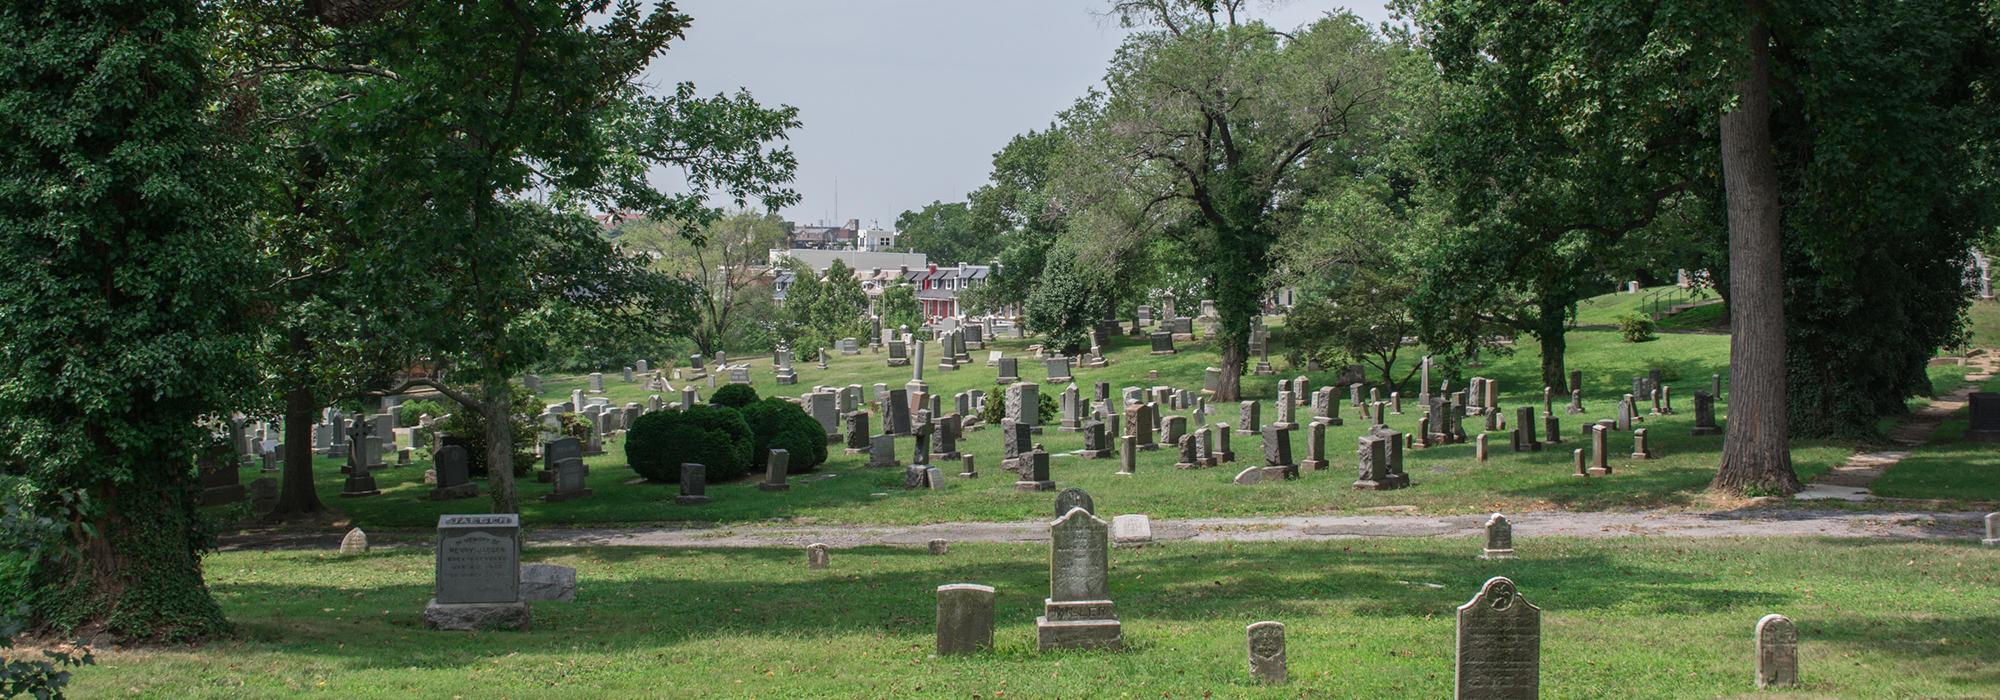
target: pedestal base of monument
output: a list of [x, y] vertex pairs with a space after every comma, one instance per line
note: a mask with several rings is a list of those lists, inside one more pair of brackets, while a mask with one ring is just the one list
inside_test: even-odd
[[205, 488], [200, 500], [201, 506], [210, 506], [237, 502], [245, 499], [246, 495], [245, 488], [240, 484], [233, 484], [229, 485]]
[[1270, 376], [1275, 374], [1273, 366], [1267, 362], [1260, 361], [1256, 366], [1252, 373], [1256, 376]]
[[712, 499], [704, 495], [683, 495], [676, 497], [675, 502], [678, 505], [697, 505], [709, 503]]
[[1268, 465], [1261, 468], [1263, 473], [1263, 479], [1267, 481], [1294, 480], [1300, 478], [1300, 467], [1296, 465]]
[[430, 500], [450, 500], [477, 497], [479, 493], [477, 484], [469, 482], [455, 486], [434, 488], [429, 495]]
[[[1695, 436], [1720, 435], [1723, 431], [1718, 427], [1696, 427], [1691, 430], [1691, 434]], [[1980, 438], [1975, 438], [1972, 431], [1966, 431], [1965, 438], [1975, 440]], [[1990, 440], [1995, 441], [2000, 441], [2000, 433], [1996, 433]]]
[[581, 489], [576, 491], [564, 492], [554, 492], [542, 495], [541, 500], [545, 502], [560, 502], [590, 496], [594, 492], [590, 489]]
[[1045, 599], [1045, 615], [1036, 618], [1039, 650], [1077, 649], [1122, 651], [1122, 625], [1115, 616], [1112, 600], [1094, 601], [1056, 602]]
[[868, 455], [870, 451], [868, 448], [848, 448], [843, 450], [843, 454], [849, 456]]
[[1359, 490], [1391, 490], [1403, 488], [1409, 485], [1407, 476], [1391, 476], [1378, 480], [1371, 480], [1367, 479], [1359, 480], [1353, 483], [1353, 488]]
[[1015, 485], [1016, 490], [1022, 492], [1052, 491], [1056, 490], [1056, 482], [1050, 481], [1018, 480]]
[[363, 497], [379, 495], [381, 492], [372, 476], [367, 474], [357, 475], [350, 474], [344, 482], [343, 490], [339, 495], [343, 497]]
[[1513, 549], [1485, 549], [1479, 559], [1490, 560], [1504, 560], [1515, 559], [1516, 557]]
[[1320, 460], [1308, 459], [1302, 461], [1300, 465], [1301, 470], [1310, 471], [1326, 470], [1330, 467], [1330, 463], [1326, 460]]
[[530, 607], [526, 602], [442, 604], [431, 598], [424, 611], [424, 622], [427, 629], [450, 631], [507, 630], [524, 630], [531, 621]]

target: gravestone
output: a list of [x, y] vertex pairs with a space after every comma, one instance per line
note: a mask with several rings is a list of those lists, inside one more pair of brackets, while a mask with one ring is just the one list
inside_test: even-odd
[[1228, 423], [1217, 423], [1214, 427], [1214, 433], [1217, 437], [1218, 443], [1216, 450], [1216, 456], [1218, 463], [1224, 463], [1233, 462], [1235, 456], [1230, 444], [1231, 436], [1231, 429]]
[[1485, 524], [1486, 544], [1480, 559], [1515, 559], [1511, 524], [1503, 514], [1493, 513]]
[[591, 496], [592, 490], [584, 486], [588, 471], [582, 459], [566, 459], [556, 463], [555, 488], [551, 493], [542, 495], [542, 500], [549, 502], [556, 502]]
[[1073, 380], [1072, 372], [1069, 358], [1058, 356], [1044, 361], [1048, 381], [1052, 383], [1068, 382]]
[[1111, 522], [1111, 534], [1113, 543], [1119, 545], [1139, 545], [1153, 542], [1153, 536], [1149, 516], [1142, 514], [1126, 514], [1115, 516]]
[[1026, 462], [1022, 475], [1015, 485], [1016, 491], [1055, 491], [1056, 485], [1050, 477], [1050, 457], [1041, 444], [1036, 444], [1030, 454], [1023, 456]]
[[961, 583], [939, 586], [936, 590], [936, 655], [941, 656], [967, 655], [991, 649], [993, 640], [995, 589], [984, 585]]
[[343, 537], [337, 551], [337, 555], [343, 557], [365, 554], [369, 551], [369, 543], [364, 531], [358, 527], [350, 529]]
[[696, 505], [709, 503], [712, 499], [706, 495], [706, 469], [705, 465], [694, 463], [682, 463], [679, 484], [679, 493], [675, 502], [680, 505]]
[[[340, 497], [367, 497], [381, 494], [371, 473], [371, 460], [368, 455], [367, 442], [368, 428], [360, 417], [356, 417], [347, 433], [354, 445], [346, 455], [346, 475]], [[230, 475], [236, 473], [231, 468]]]
[[426, 628], [441, 630], [521, 629], [530, 622], [530, 612], [520, 592], [520, 516], [513, 514], [481, 514], [477, 515], [441, 515], [437, 527], [434, 578], [434, 596], [427, 605], [424, 614]]
[[1543, 447], [1541, 442], [1537, 439], [1535, 410], [1530, 405], [1516, 408], [1515, 425], [1511, 433], [1511, 447], [1514, 452], [1540, 451]]
[[1640, 428], [1633, 431], [1634, 448], [1630, 458], [1636, 460], [1648, 460], [1654, 458], [1647, 437], [1647, 429]]
[[1289, 479], [1298, 479], [1299, 466], [1294, 462], [1290, 441], [1290, 428], [1275, 423], [1264, 426], [1262, 430], [1262, 437], [1265, 462], [1266, 477]]
[[1094, 515], [1094, 502], [1087, 492], [1080, 488], [1071, 487], [1060, 491], [1054, 500], [1054, 513], [1059, 517], [1074, 508], [1080, 508]]
[[479, 494], [478, 485], [470, 480], [469, 467], [469, 456], [462, 446], [448, 445], [440, 448], [433, 456], [436, 479], [436, 486], [429, 495], [430, 500], [446, 500], [475, 497]]
[[912, 426], [908, 390], [901, 388], [889, 390], [884, 409], [885, 416], [884, 433], [896, 436], [910, 435]]
[[1982, 545], [2000, 547], [2000, 512], [1988, 513], [1984, 518], [1986, 535], [1982, 540]]
[[550, 564], [529, 564], [521, 566], [520, 594], [524, 601], [573, 602], [577, 578], [575, 568]]
[[1239, 423], [1238, 434], [1245, 435], [1257, 434], [1258, 427], [1261, 423], [1261, 403], [1257, 401], [1241, 401], [1239, 405]]
[[1107, 431], [1106, 425], [1102, 422], [1093, 421], [1086, 424], [1084, 428], [1084, 446], [1079, 455], [1089, 459], [1103, 459], [1112, 456], [1113, 451], [1110, 447], [1110, 436]]
[[888, 342], [888, 352], [885, 362], [887, 366], [895, 367], [910, 365], [907, 348], [902, 340], [893, 340]]
[[1325, 470], [1330, 466], [1325, 453], [1325, 436], [1327, 424], [1319, 422], [1314, 422], [1308, 427], [1307, 446], [1307, 456], [1300, 466], [1301, 471], [1310, 471]]
[[890, 467], [897, 466], [897, 460], [895, 456], [895, 444], [893, 435], [885, 434], [871, 436], [870, 441], [869, 458], [866, 466], [871, 468]]
[[1262, 621], [1247, 626], [1246, 631], [1249, 674], [1254, 681], [1265, 684], [1285, 684], [1288, 680], [1284, 624], [1274, 621]]
[[1199, 451], [1199, 442], [1195, 435], [1190, 434], [1181, 436], [1179, 440], [1175, 442], [1177, 449], [1177, 461], [1173, 466], [1177, 469], [1194, 469], [1202, 467]]
[[1314, 391], [1312, 395], [1313, 422], [1334, 426], [1345, 425], [1339, 414], [1340, 401], [1337, 396], [1337, 389], [1332, 386], [1325, 386]]
[[1493, 698], [1532, 700], [1539, 696], [1540, 610], [1521, 597], [1512, 581], [1504, 577], [1495, 577], [1486, 582], [1474, 599], [1457, 609], [1457, 634], [1455, 664], [1455, 698], [1466, 700]]
[[[1715, 399], [1713, 395], [1699, 391], [1694, 393], [1695, 423], [1690, 433], [1698, 436], [1721, 434], [1722, 430], [1716, 422], [1715, 413]], [[1968, 429], [1968, 436], [1972, 432]]]
[[1590, 476], [1608, 476], [1612, 471], [1608, 461], [1608, 435], [1609, 431], [1603, 424], [1592, 426], [1591, 440], [1592, 464], [1586, 473]]
[[1134, 436], [1126, 435], [1120, 437], [1121, 448], [1119, 452], [1120, 462], [1120, 469], [1116, 475], [1130, 476], [1136, 474], [1136, 462], [1137, 442]]
[[1780, 688], [1795, 686], [1798, 682], [1797, 631], [1793, 623], [1785, 615], [1769, 614], [1760, 619], [1756, 626], [1756, 687], [1761, 688], [1773, 687]]
[[1150, 337], [1151, 349], [1150, 354], [1155, 356], [1174, 355], [1176, 351], [1172, 334], [1164, 331], [1157, 331], [1152, 333]]
[[828, 546], [822, 543], [811, 543], [806, 548], [809, 569], [817, 570], [828, 568], [830, 561]]
[[[200, 482], [203, 488], [199, 504], [204, 507], [238, 502], [245, 499], [246, 492], [241, 484], [238, 458], [226, 448], [204, 454], [196, 460]], [[374, 490], [372, 477], [368, 477], [367, 489]], [[364, 468], [357, 470], [365, 476], [369, 472]]]
[[[1010, 384], [1019, 381], [1018, 358], [1008, 357], [998, 357], [998, 375], [996, 383], [1003, 384]], [[997, 355], [1000, 351], [993, 351]]]
[[1040, 432], [1032, 429], [1039, 425], [1039, 385], [1028, 382], [1021, 382], [1007, 386], [1005, 398], [1005, 420], [1014, 424], [1030, 428], [1031, 432]]
[[871, 445], [869, 427], [870, 412], [863, 410], [851, 412], [847, 416], [847, 429], [844, 452], [848, 455], [857, 455], [867, 453]]
[[1050, 595], [1045, 601], [1045, 614], [1036, 619], [1039, 650], [1090, 649], [1118, 650], [1122, 648], [1122, 628], [1108, 594], [1108, 523], [1077, 507], [1050, 524]]
[[760, 490], [769, 492], [789, 490], [790, 485], [787, 481], [789, 461], [789, 452], [784, 449], [773, 448], [769, 450], [767, 461], [767, 471], [765, 480], [757, 485]]

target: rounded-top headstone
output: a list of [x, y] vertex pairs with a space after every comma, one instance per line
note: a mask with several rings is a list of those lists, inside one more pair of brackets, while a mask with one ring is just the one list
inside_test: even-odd
[[1791, 620], [1782, 614], [1769, 614], [1760, 619], [1756, 626], [1756, 684], [1758, 688], [1773, 687], [1790, 687], [1798, 683], [1797, 630]]
[[349, 530], [341, 540], [338, 552], [339, 556], [351, 556], [368, 553], [369, 549], [369, 543], [363, 530], [357, 527]]
[[1054, 502], [1054, 517], [1060, 518], [1074, 508], [1081, 508], [1090, 513], [1095, 514], [1093, 498], [1081, 488], [1070, 487], [1059, 492]]

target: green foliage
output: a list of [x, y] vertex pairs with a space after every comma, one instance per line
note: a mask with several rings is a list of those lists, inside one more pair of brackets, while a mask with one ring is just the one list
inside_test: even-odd
[[1996, 101], [1994, 55], [2000, 48], [2000, 8], [1940, 0], [1916, 2], [1799, 2], [1779, 4], [1774, 27], [1782, 66], [1771, 124], [1783, 200], [1788, 426], [1794, 436], [1871, 436], [1880, 417], [1905, 413], [1905, 398], [1932, 392], [1924, 364], [1938, 349], [1961, 342], [1968, 295], [1960, 280], [1969, 247], [2000, 226], [2000, 101]]
[[994, 259], [1001, 249], [1001, 240], [991, 221], [983, 220], [973, 214], [967, 202], [946, 203], [935, 201], [917, 211], [905, 211], [897, 218], [898, 245], [926, 255], [932, 261], [942, 265], [960, 263], [984, 264]]
[[736, 409], [718, 406], [696, 406], [679, 411], [663, 411], [649, 413], [636, 419], [626, 435], [625, 444], [627, 463], [637, 473], [652, 482], [678, 483], [682, 463], [696, 463], [706, 466], [706, 479], [712, 483], [731, 481], [743, 477], [751, 463], [754, 438], [748, 425]]
[[914, 333], [927, 321], [923, 315], [921, 306], [916, 299], [914, 286], [906, 283], [898, 283], [886, 287], [878, 297], [878, 312], [882, 319], [883, 329], [893, 329], [906, 327]]
[[778, 397], [768, 397], [743, 407], [741, 413], [753, 435], [753, 444], [750, 471], [757, 474], [767, 463], [770, 449], [785, 449], [788, 453], [787, 473], [797, 474], [813, 471], [826, 461], [828, 455], [825, 429], [799, 405]]
[[1096, 322], [1104, 318], [1110, 310], [1108, 305], [1112, 298], [1106, 291], [1105, 284], [1080, 266], [1073, 255], [1058, 253], [1051, 257], [1043, 268], [1040, 282], [1029, 296], [1024, 311], [1028, 330], [1044, 335], [1051, 349], [1073, 357], [1089, 349], [1089, 332]]
[[400, 425], [411, 426], [418, 425], [422, 416], [427, 415], [434, 419], [440, 418], [450, 412], [444, 405], [435, 400], [423, 400], [405, 401], [398, 406], [399, 421]]
[[1249, 329], [1267, 293], [1275, 242], [1319, 181], [1302, 176], [1308, 153], [1346, 153], [1367, 147], [1362, 140], [1391, 127], [1382, 121], [1392, 111], [1387, 80], [1403, 53], [1350, 14], [1332, 14], [1286, 33], [1199, 2], [1121, 3], [1126, 21], [1152, 27], [1132, 34], [1115, 55], [1105, 77], [1106, 91], [1087, 96], [1063, 116], [1077, 131], [1066, 143], [1060, 184], [1065, 200], [1083, 203], [1071, 218], [1070, 229], [1086, 231], [1096, 259], [1109, 263], [1150, 248], [1161, 237], [1178, 243], [1185, 253], [1162, 266], [1208, 280], [1219, 313], [1227, 398], [1233, 398], [1236, 378], [1243, 371]]
[[709, 398], [709, 403], [713, 405], [741, 409], [759, 400], [759, 396], [753, 387], [747, 384], [727, 384], [717, 389]]
[[696, 228], [644, 219], [625, 222], [612, 231], [621, 247], [653, 257], [656, 267], [689, 283], [697, 292], [692, 306], [697, 318], [691, 337], [698, 351], [711, 355], [718, 350], [759, 351], [770, 347], [769, 343], [747, 344], [745, 336], [758, 336], [771, 303], [764, 271], [769, 250], [783, 248], [789, 233], [783, 220], [771, 212], [738, 211]]
[[245, 231], [241, 173], [225, 147], [208, 68], [214, 18], [194, 0], [21, 0], [0, 11], [0, 145], [0, 265], [10, 271], [0, 285], [0, 464], [28, 478], [34, 511], [70, 525], [69, 538], [81, 547], [43, 550], [32, 577], [38, 626], [56, 633], [85, 629], [140, 642], [199, 640], [228, 630], [221, 611], [203, 584], [200, 557], [211, 541], [194, 508], [198, 489], [192, 463], [205, 438], [196, 420], [236, 407], [255, 383], [248, 364], [254, 335], [247, 303], [258, 272]]
[[[984, 408], [978, 416], [983, 424], [998, 426], [1004, 422], [1006, 413], [1005, 408], [1006, 384], [997, 384], [988, 393], [988, 398]], [[1044, 386], [1038, 393], [1037, 413], [1039, 422], [1045, 425], [1055, 420], [1060, 409], [1055, 399]]]
[[1621, 336], [1627, 343], [1639, 343], [1657, 339], [1656, 324], [1650, 316], [1635, 313], [1625, 315], [1619, 318], [1618, 327]]
[[1384, 386], [1396, 386], [1408, 380], [1419, 364], [1410, 362], [1400, 378], [1394, 374], [1406, 339], [1417, 331], [1411, 299], [1415, 286], [1417, 250], [1429, 239], [1415, 232], [1424, 224], [1391, 210], [1372, 189], [1358, 185], [1306, 204], [1303, 223], [1288, 235], [1280, 263], [1297, 288], [1296, 303], [1287, 316], [1288, 359], [1295, 366], [1306, 366], [1309, 358], [1329, 367], [1355, 362], [1374, 368]]
[[[480, 412], [466, 406], [458, 406], [446, 416], [434, 422], [433, 429], [444, 433], [446, 443], [459, 445], [467, 451], [469, 472], [476, 476], [488, 475], [488, 464], [486, 422]], [[531, 467], [539, 428], [534, 418], [545, 408], [537, 397], [525, 388], [517, 385], [510, 385], [511, 398], [509, 408], [514, 476], [525, 475]]]
[[867, 304], [867, 297], [853, 271], [844, 261], [834, 260], [823, 275], [817, 274], [808, 266], [797, 261], [790, 261], [789, 266], [794, 274], [794, 281], [787, 291], [779, 334], [802, 360], [815, 359], [819, 348], [831, 348], [839, 338], [861, 336], [865, 330], [863, 322]]
[[[62, 698], [71, 679], [72, 669], [95, 664], [95, 658], [91, 648], [75, 645], [65, 645], [41, 652], [44, 660], [7, 659], [0, 656], [0, 699], [27, 696], [38, 698]], [[0, 650], [12, 648], [13, 638], [24, 629], [15, 617], [0, 615]], [[24, 608], [14, 611], [17, 617]]]

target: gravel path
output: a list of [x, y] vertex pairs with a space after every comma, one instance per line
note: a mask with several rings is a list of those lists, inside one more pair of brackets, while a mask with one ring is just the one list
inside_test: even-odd
[[[1818, 536], [1918, 540], [1977, 540], [1981, 532], [1983, 512], [1860, 512], [1845, 510], [1748, 509], [1716, 512], [1645, 511], [1631, 512], [1544, 512], [1509, 515], [1517, 536], [1621, 537], [1636, 536], [1681, 538]], [[788, 547], [820, 542], [836, 548], [875, 545], [921, 546], [934, 537], [956, 542], [1046, 542], [1047, 522], [1026, 521], [998, 523], [948, 523], [906, 526], [766, 526], [611, 528], [531, 528], [524, 534], [529, 544], [541, 546], [723, 547]], [[1472, 537], [1482, 534], [1485, 515], [1437, 516], [1396, 514], [1159, 520], [1151, 524], [1156, 541], [1309, 541], [1397, 537]], [[338, 534], [226, 538], [223, 550], [309, 549], [337, 547]], [[428, 533], [383, 537], [370, 536], [386, 546], [428, 546]]]

